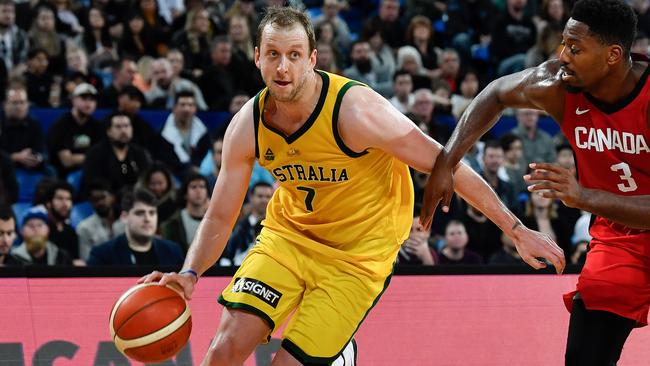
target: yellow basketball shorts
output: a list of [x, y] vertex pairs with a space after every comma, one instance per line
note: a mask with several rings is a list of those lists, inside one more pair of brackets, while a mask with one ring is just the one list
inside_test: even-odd
[[260, 235], [256, 244], [251, 250], [229, 284], [218, 299], [221, 304], [232, 309], [240, 309], [258, 315], [268, 323], [270, 328], [269, 336], [294, 312], [284, 331], [282, 345], [293, 356], [304, 364], [329, 364], [337, 358], [389, 284], [391, 273], [389, 269], [384, 279], [367, 277], [345, 269], [339, 260], [327, 259], [318, 254], [273, 235]]

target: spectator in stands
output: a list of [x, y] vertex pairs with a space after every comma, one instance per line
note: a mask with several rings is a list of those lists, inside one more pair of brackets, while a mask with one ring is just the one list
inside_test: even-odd
[[4, 116], [0, 122], [0, 150], [10, 155], [11, 160], [15, 167], [27, 170], [37, 170], [42, 171], [44, 167], [44, 161], [43, 154], [45, 146], [43, 132], [40, 123], [29, 116], [29, 103], [25, 86], [21, 84], [13, 84], [7, 89], [4, 107]]
[[11, 251], [13, 244], [16, 239], [16, 221], [14, 213], [10, 206], [0, 206], [0, 267], [20, 266], [26, 263], [18, 257], [14, 256]]
[[367, 27], [368, 28], [364, 28], [364, 32], [361, 36], [361, 39], [367, 40], [369, 42], [371, 50], [371, 58], [373, 65], [373, 70], [376, 70], [377, 74], [384, 75], [388, 80], [392, 82], [392, 76], [396, 69], [396, 61], [393, 49], [384, 41], [381, 30]]
[[529, 193], [529, 198], [526, 204], [525, 213], [521, 220], [523, 224], [530, 228], [546, 234], [562, 248], [568, 258], [571, 248], [570, 241], [573, 225], [569, 226], [565, 224], [565, 219], [558, 217], [557, 210], [558, 203], [549, 198], [544, 197], [539, 193]]
[[650, 35], [650, 0], [636, 0], [630, 2], [637, 16], [637, 30], [642, 32], [646, 34], [646, 35]]
[[485, 143], [483, 154], [483, 170], [481, 174], [482, 176], [490, 185], [495, 191], [501, 200], [512, 212], [516, 214], [521, 212], [520, 206], [512, 184], [503, 180], [499, 176], [499, 170], [504, 166], [504, 151], [499, 141], [491, 140]]
[[165, 20], [167, 24], [173, 24], [174, 20], [182, 16], [185, 12], [186, 8], [185, 9], [184, 1], [180, 0], [165, 0], [156, 2], [159, 9], [158, 14]]
[[162, 137], [172, 144], [177, 157], [182, 164], [198, 166], [210, 147], [210, 137], [207, 129], [203, 123], [196, 115], [196, 100], [194, 94], [190, 91], [176, 92], [173, 110], [167, 119], [161, 133]]
[[345, 50], [350, 46], [351, 40], [350, 30], [347, 23], [339, 14], [340, 11], [344, 5], [338, 0], [323, 0], [322, 13], [313, 19], [312, 23], [315, 29], [319, 27], [322, 23], [327, 22], [331, 23], [334, 29], [336, 36], [335, 43]]
[[488, 260], [488, 264], [493, 265], [520, 265], [525, 266], [526, 264], [521, 258], [517, 251], [516, 247], [513, 241], [506, 235], [502, 233], [501, 240], [502, 244], [501, 248], [494, 253]]
[[497, 76], [501, 76], [522, 70], [524, 68], [525, 52], [535, 44], [537, 37], [537, 29], [530, 16], [526, 15], [524, 11], [528, 0], [506, 0], [506, 11], [499, 16], [494, 24], [491, 39], [490, 51], [497, 63]]
[[438, 63], [438, 58], [441, 51], [435, 47], [434, 30], [430, 19], [423, 15], [416, 15], [411, 19], [406, 32], [406, 43], [409, 45], [414, 47], [418, 52], [422, 61], [422, 66], [426, 69], [427, 73], [431, 78], [439, 76]]
[[210, 110], [225, 110], [228, 104], [244, 75], [238, 74], [236, 71], [237, 66], [232, 63], [232, 46], [230, 40], [224, 36], [218, 36], [212, 41], [210, 54], [211, 62], [202, 76], [199, 84], [206, 99]]
[[160, 232], [163, 237], [179, 244], [184, 254], [186, 254], [189, 247], [193, 240], [199, 225], [207, 210], [210, 197], [208, 189], [208, 182], [206, 178], [198, 173], [189, 173], [185, 178], [181, 187], [178, 193], [178, 198], [183, 197], [179, 201], [181, 209], [177, 210], [170, 218], [161, 225]]
[[397, 259], [397, 263], [399, 266], [410, 265], [419, 265], [432, 266], [438, 263], [438, 256], [434, 249], [431, 247], [429, 242], [431, 235], [431, 230], [425, 230], [419, 222], [419, 216], [421, 208], [417, 203], [414, 208], [414, 215], [412, 224], [409, 235], [400, 248]]
[[92, 248], [116, 237], [124, 232], [123, 223], [120, 221], [116, 211], [116, 203], [115, 194], [111, 191], [109, 182], [102, 180], [93, 180], [88, 185], [88, 198], [93, 208], [93, 214], [83, 220], [77, 225], [76, 230], [79, 242], [79, 251], [80, 259], [87, 261]]
[[65, 177], [71, 172], [82, 168], [86, 152], [105, 137], [105, 130], [99, 121], [91, 116], [95, 112], [97, 101], [97, 90], [90, 84], [84, 83], [77, 86], [72, 95], [72, 109], [61, 117], [50, 127], [47, 137], [47, 142], [50, 161], [58, 171], [59, 177]]
[[185, 63], [187, 68], [191, 70], [195, 77], [200, 77], [201, 69], [209, 64], [209, 43], [212, 35], [210, 30], [209, 15], [206, 9], [199, 7], [188, 12], [184, 29], [176, 33], [172, 36], [170, 46], [181, 51], [185, 57]]
[[186, 79], [192, 81], [193, 83], [197, 80], [189, 69], [185, 68], [185, 63], [183, 53], [176, 49], [170, 49], [166, 56], [172, 67], [172, 72], [174, 77], [178, 77]]
[[444, 245], [439, 254], [439, 264], [474, 264], [478, 265], [483, 263], [483, 258], [477, 253], [467, 248], [469, 238], [465, 226], [461, 221], [451, 220], [448, 223], [445, 229], [445, 234]]
[[581, 211], [581, 215], [577, 221], [574, 227], [572, 239], [573, 249], [571, 256], [571, 264], [584, 264], [589, 245], [592, 238], [589, 231], [590, 225], [592, 218], [590, 213], [586, 211]]
[[378, 14], [367, 20], [364, 27], [378, 27], [382, 32], [383, 38], [389, 46], [391, 46], [395, 50], [404, 44], [405, 29], [404, 25], [399, 18], [400, 8], [400, 0], [381, 0], [378, 11]]
[[[103, 90], [103, 81], [100, 75], [99, 75], [90, 68], [88, 64], [88, 57], [86, 52], [83, 48], [75, 47], [70, 47], [66, 49], [67, 71], [69, 77], [72, 74], [79, 73], [83, 75], [86, 82], [94, 86], [98, 90]], [[67, 98], [69, 95], [62, 95], [62, 98]], [[70, 95], [74, 89], [73, 87], [70, 91]]]
[[22, 261], [27, 265], [48, 266], [69, 266], [73, 264], [71, 257], [66, 250], [56, 245], [49, 240], [50, 229], [48, 226], [48, 215], [43, 207], [38, 206], [30, 208], [23, 217], [21, 230], [22, 244], [12, 249], [11, 253]]
[[335, 27], [331, 22], [325, 21], [319, 24], [319, 26], [314, 28], [315, 35], [317, 43], [323, 43], [329, 45], [334, 52], [334, 58], [338, 61], [337, 66], [342, 67], [346, 66], [343, 61], [344, 61], [346, 53], [348, 52], [348, 48], [344, 48], [336, 43], [336, 38]]
[[73, 189], [71, 185], [64, 181], [57, 181], [48, 187], [45, 205], [48, 214], [49, 236], [49, 240], [60, 248], [64, 249], [70, 255], [72, 259], [79, 259], [79, 247], [77, 234], [70, 224], [70, 217], [73, 204]]
[[118, 94], [118, 101], [117, 112], [125, 114], [131, 119], [133, 134], [132, 143], [145, 149], [151, 156], [152, 160], [157, 161], [164, 161], [175, 173], [180, 174], [182, 169], [182, 165], [174, 152], [174, 147], [159, 134], [155, 132], [150, 123], [145, 120], [139, 113], [142, 106], [144, 104], [145, 98], [141, 91], [133, 85], [127, 85]]
[[406, 115], [411, 110], [415, 100], [413, 92], [413, 84], [411, 74], [404, 70], [397, 70], [393, 76], [393, 96], [390, 100], [391, 104], [401, 112]]
[[434, 96], [430, 89], [419, 89], [414, 92], [414, 99], [413, 104], [407, 116], [418, 125], [423, 124], [426, 126], [426, 132], [434, 139], [442, 144], [446, 143], [450, 136], [449, 128], [446, 125], [438, 123], [434, 118]]
[[383, 75], [378, 72], [380, 65], [376, 64], [371, 57], [371, 50], [369, 42], [364, 40], [353, 42], [351, 49], [350, 55], [351, 61], [351, 66], [344, 70], [343, 74], [347, 77], [361, 82], [366, 84], [382, 95], [389, 96], [392, 92], [392, 81], [389, 75]]
[[512, 185], [515, 195], [517, 196], [522, 193], [527, 193], [527, 185], [523, 179], [524, 174], [526, 174], [528, 167], [523, 162], [523, 144], [520, 137], [511, 133], [507, 133], [501, 137], [500, 144], [504, 153], [503, 168], [508, 179], [507, 181]]
[[527, 167], [530, 162], [555, 162], [556, 156], [553, 140], [549, 134], [543, 131], [538, 128], [539, 115], [539, 111], [530, 109], [517, 109], [515, 113], [518, 125], [511, 132], [522, 139], [524, 151], [524, 163]]
[[137, 60], [144, 56], [158, 57], [159, 56], [153, 32], [150, 28], [145, 27], [145, 22], [141, 13], [137, 12], [131, 12], [128, 16], [125, 22], [125, 27], [123, 35], [119, 43], [119, 53], [121, 57], [128, 57]]
[[212, 192], [216, 183], [221, 167], [223, 146], [224, 133], [215, 136], [212, 146], [212, 150], [210, 156], [211, 169], [209, 173], [206, 177], [208, 180], [208, 188], [209, 192]]
[[4, 152], [0, 151], [0, 205], [9, 205], [17, 202], [19, 189], [15, 171], [9, 157]]
[[451, 96], [451, 111], [454, 118], [458, 120], [469, 104], [479, 92], [479, 76], [477, 72], [473, 70], [467, 70], [460, 79], [460, 86], [456, 93]]
[[254, 185], [249, 191], [249, 202], [241, 211], [249, 211], [241, 217], [235, 226], [221, 258], [219, 262], [220, 266], [239, 266], [250, 249], [255, 244], [255, 240], [261, 229], [261, 222], [265, 217], [267, 206], [273, 194], [274, 190], [272, 186], [267, 183], [261, 182]]
[[398, 49], [397, 54], [397, 63], [396, 67], [398, 70], [402, 69], [410, 73], [412, 78], [414, 90], [423, 89], [430, 89], [432, 85], [432, 79], [426, 74], [426, 70], [423, 68], [419, 53], [413, 46], [403, 46]]
[[537, 27], [538, 33], [547, 26], [563, 29], [569, 18], [569, 10], [567, 4], [564, 0], [543, 0], [539, 11], [539, 15], [532, 18]]
[[448, 48], [442, 51], [440, 59], [440, 72], [437, 77], [445, 82], [449, 85], [451, 93], [456, 93], [458, 89], [457, 83], [460, 76], [460, 65], [460, 57], [457, 51], [451, 48]]
[[254, 42], [252, 36], [251, 37], [252, 32], [249, 24], [245, 17], [238, 15], [234, 15], [229, 20], [228, 35], [232, 43], [233, 49], [232, 48], [233, 54], [238, 55], [240, 59], [248, 61], [251, 64], [254, 60]]
[[[109, 25], [106, 19], [106, 15], [103, 10], [96, 6], [92, 6], [88, 11], [85, 17], [85, 29], [82, 35], [79, 46], [83, 48], [90, 57], [91, 63], [94, 67], [99, 67], [108, 60], [113, 59], [114, 45], [109, 32]], [[124, 19], [119, 19], [121, 23]]]
[[114, 63], [112, 69], [112, 84], [104, 89], [100, 95], [99, 99], [100, 103], [100, 108], [113, 108], [117, 107], [117, 100], [118, 94], [126, 85], [132, 85], [137, 71], [136, 65], [134, 61], [128, 58], [124, 58], [117, 62]]
[[445, 23], [445, 34], [451, 46], [458, 51], [464, 64], [470, 61], [476, 64], [478, 60], [472, 58], [472, 45], [485, 50], [489, 44], [491, 27], [495, 13], [493, 2], [490, 0], [474, 0], [472, 1], [458, 1], [453, 4], [457, 6], [448, 6], [446, 12], [447, 20]]
[[158, 221], [155, 196], [145, 190], [135, 190], [124, 195], [122, 202], [122, 211], [121, 218], [125, 223], [125, 233], [107, 242], [93, 248], [90, 253], [87, 265], [94, 266], [100, 266], [161, 265], [180, 266], [183, 261], [183, 255], [178, 244], [164, 239], [155, 238]]
[[[222, 18], [225, 22], [232, 17], [236, 15], [242, 16], [247, 19], [251, 31], [251, 36], [254, 40], [257, 28], [261, 19], [260, 14], [256, 8], [255, 0], [235, 0], [226, 11], [223, 12]], [[217, 34], [227, 33], [227, 23], [224, 27], [220, 22], [215, 22], [215, 17], [211, 8], [207, 8], [211, 14], [211, 19], [217, 26], [226, 30], [226, 32], [217, 32]]]
[[83, 168], [82, 181], [82, 197], [88, 197], [88, 184], [93, 180], [98, 179], [108, 181], [112, 192], [120, 192], [126, 188], [131, 188], [137, 181], [141, 173], [148, 168], [151, 163], [151, 158], [148, 152], [141, 147], [132, 143], [133, 131], [130, 117], [126, 113], [116, 112], [109, 115], [106, 119], [106, 138], [88, 150]]
[[[569, 207], [565, 205], [558, 200], [555, 204], [557, 209], [557, 216], [563, 220], [561, 220], [565, 231], [571, 233], [577, 221], [582, 215], [581, 210], [573, 207]], [[577, 173], [573, 150], [569, 142], [556, 145], [555, 152], [556, 150], [556, 163], [562, 167], [573, 171], [577, 179]]]
[[41, 48], [31, 48], [28, 53], [27, 66], [24, 76], [27, 88], [29, 99], [36, 107], [46, 108], [54, 106], [52, 102], [60, 102], [61, 99], [51, 100], [52, 93], [61, 85], [57, 85], [53, 74], [48, 72], [49, 58], [47, 52]]
[[176, 191], [172, 175], [168, 168], [163, 163], [155, 162], [142, 174], [138, 183], [137, 187], [148, 190], [155, 196], [157, 203], [157, 211], [159, 221], [164, 222], [176, 211]]
[[316, 69], [322, 70], [328, 72], [336, 74], [341, 74], [341, 71], [338, 66], [337, 63], [338, 58], [336, 53], [330, 44], [322, 42], [318, 42], [316, 47], [317, 51], [317, 58]]
[[540, 31], [535, 45], [526, 51], [525, 62], [525, 67], [528, 68], [537, 66], [550, 59], [557, 58], [557, 53], [556, 51], [562, 39], [562, 35], [563, 27], [558, 26], [551, 24], [547, 24]]
[[76, 15], [74, 14], [72, 0], [55, 0], [57, 1], [52, 1], [58, 22], [56, 31], [71, 39], [75, 38], [85, 31], [81, 25]]
[[447, 118], [447, 119], [452, 118], [451, 109], [452, 108], [451, 101], [451, 89], [449, 85], [445, 80], [439, 79], [433, 79], [431, 89], [433, 91], [434, 103], [434, 118], [440, 117]]
[[0, 0], [0, 57], [4, 62], [7, 70], [10, 70], [27, 61], [27, 57], [29, 48], [29, 41], [26, 32], [18, 27], [15, 23], [15, 5], [13, 0]]
[[51, 8], [44, 6], [37, 6], [35, 12], [35, 16], [28, 34], [30, 46], [30, 48], [41, 48], [47, 52], [49, 63], [48, 72], [59, 75], [63, 75], [65, 68], [66, 45], [64, 39], [60, 34], [56, 32], [55, 25], [55, 15]]
[[207, 105], [199, 88], [191, 81], [174, 74], [170, 61], [165, 58], [160, 58], [152, 62], [151, 66], [152, 88], [145, 93], [145, 97], [149, 106], [156, 109], [170, 109], [174, 107], [176, 95], [182, 91], [190, 91], [194, 96], [194, 100], [199, 110], [207, 110]]

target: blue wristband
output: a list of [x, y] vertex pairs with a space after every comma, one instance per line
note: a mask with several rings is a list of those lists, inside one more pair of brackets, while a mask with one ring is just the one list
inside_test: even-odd
[[197, 272], [191, 269], [187, 269], [180, 272], [179, 271], [179, 275], [186, 274], [184, 273], [189, 273], [193, 275], [195, 278], [197, 283], [199, 278], [199, 277]]

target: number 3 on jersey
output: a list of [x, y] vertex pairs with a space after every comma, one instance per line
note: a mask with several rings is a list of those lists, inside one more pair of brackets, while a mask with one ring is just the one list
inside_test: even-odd
[[621, 183], [617, 185], [618, 189], [622, 192], [630, 192], [634, 191], [638, 188], [636, 183], [634, 179], [633, 179], [631, 175], [631, 171], [627, 163], [621, 162], [622, 163], [615, 164], [610, 167], [611, 171], [617, 172], [618, 171], [622, 171], [622, 174], [618, 177], [626, 183]]
[[305, 200], [305, 204], [307, 211], [312, 212], [313, 212], [313, 207], [312, 205], [315, 194], [315, 189], [307, 187], [302, 186], [298, 186], [297, 188], [298, 190], [306, 192]]

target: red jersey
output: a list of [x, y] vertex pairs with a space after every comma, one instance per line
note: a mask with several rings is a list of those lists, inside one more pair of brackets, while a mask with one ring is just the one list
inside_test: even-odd
[[[620, 102], [614, 105], [605, 105], [584, 93], [565, 93], [565, 107], [561, 129], [571, 144], [575, 153], [579, 179], [582, 186], [625, 196], [650, 195], [650, 131], [647, 118], [650, 98], [649, 66], [643, 74], [632, 92]], [[634, 229], [598, 216], [589, 230], [593, 238], [590, 247], [590, 251], [578, 283], [578, 288], [588, 309], [607, 310], [638, 321], [640, 325], [647, 324], [648, 303], [650, 299], [650, 285], [647, 280], [650, 276], [650, 230]], [[566, 296], [567, 306], [570, 299]]]

